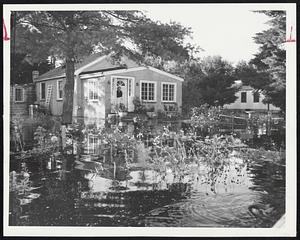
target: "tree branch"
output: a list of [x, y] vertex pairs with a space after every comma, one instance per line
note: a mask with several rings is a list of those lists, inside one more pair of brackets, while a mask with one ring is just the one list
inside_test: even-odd
[[134, 24], [138, 23], [138, 21], [134, 21], [128, 18], [123, 18], [118, 15], [113, 13], [113, 12], [105, 10], [106, 11], [102, 11], [105, 13], [109, 15], [122, 21], [131, 22], [132, 23], [136, 23]]
[[53, 16], [53, 18], [54, 18], [59, 22], [63, 29], [63, 30], [68, 31], [68, 30], [65, 24], [59, 17], [52, 13], [49, 14]]
[[55, 26], [48, 24], [44, 24], [35, 22], [25, 21], [21, 21], [18, 23], [23, 24], [21, 23], [31, 25], [35, 27], [46, 27], [53, 28], [53, 29], [65, 31], [64, 29], [57, 26]]

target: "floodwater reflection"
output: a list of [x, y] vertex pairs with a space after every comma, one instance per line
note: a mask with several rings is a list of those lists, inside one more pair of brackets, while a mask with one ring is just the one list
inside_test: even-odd
[[[39, 171], [30, 171], [30, 163], [26, 163], [30, 176], [22, 174], [11, 176], [11, 180], [29, 186], [10, 192], [10, 225], [63, 226], [169, 226], [192, 227], [271, 227], [285, 213], [285, 167], [284, 160], [275, 162], [263, 157], [248, 161], [233, 156], [223, 165], [217, 166], [206, 163], [190, 163], [189, 171], [180, 176], [173, 168], [157, 169], [151, 169], [146, 166], [140, 167], [127, 168], [125, 164], [118, 164], [92, 160], [85, 157], [62, 156], [54, 168], [41, 167]], [[30, 178], [30, 184], [24, 180]]]

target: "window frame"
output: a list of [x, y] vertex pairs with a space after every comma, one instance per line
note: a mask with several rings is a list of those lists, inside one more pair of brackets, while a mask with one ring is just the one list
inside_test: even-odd
[[[155, 81], [144, 80], [140, 80], [140, 100], [143, 102], [157, 102], [157, 82]], [[154, 84], [154, 97], [153, 95], [154, 99], [152, 100], [148, 100], [150, 99], [144, 100], [142, 98], [142, 85], [143, 83], [150, 84], [148, 83]]]
[[62, 91], [61, 89], [62, 95], [60, 98], [59, 94], [59, 82], [63, 83], [63, 80], [61, 79], [59, 80], [57, 80], [57, 100], [59, 101], [63, 100], [63, 85], [62, 87]]
[[[19, 86], [15, 86], [14, 89], [14, 102], [17, 103], [21, 103], [25, 102], [25, 89], [23, 87]], [[16, 95], [17, 97], [16, 92], [17, 89], [22, 91], [21, 97], [22, 95], [22, 100], [18, 101], [17, 99], [16, 101]]]
[[[91, 134], [92, 135], [88, 135], [88, 150], [89, 154], [96, 154], [97, 152], [97, 148], [99, 145], [99, 141], [100, 141], [98, 136]], [[93, 141], [90, 140], [93, 139]]]
[[[260, 93], [258, 92], [253, 92], [253, 103], [259, 103], [260, 101]], [[256, 99], [256, 95], [257, 97], [259, 99]], [[259, 101], [254, 101], [257, 100]]]
[[[241, 103], [247, 103], [247, 93], [248, 92], [245, 91], [241, 92]], [[243, 101], [243, 94], [245, 94], [245, 101]]]
[[[99, 79], [97, 78], [90, 78], [90, 80], [89, 78], [87, 82], [88, 84], [88, 101], [95, 102], [99, 102], [99, 89], [97, 89], [97, 81], [99, 81]], [[90, 98], [90, 90], [91, 92], [90, 85], [92, 83], [94, 84], [94, 88], [95, 92], [94, 90], [93, 93], [97, 93], [97, 98]]]
[[[161, 82], [161, 102], [166, 103], [174, 103], [178, 102], [176, 101], [177, 93], [176, 95], [177, 91], [177, 83], [169, 82]], [[164, 100], [163, 97], [163, 86], [165, 85], [173, 85], [174, 87], [174, 93], [173, 100]], [[169, 87], [168, 89], [168, 98], [169, 96]]]
[[[40, 85], [40, 100], [42, 101], [46, 100], [46, 82], [41, 82]], [[43, 99], [42, 97], [43, 93], [42, 95], [43, 91], [42, 93], [42, 86], [44, 83], [45, 89], [44, 94], [45, 92], [44, 96], [45, 95]]]

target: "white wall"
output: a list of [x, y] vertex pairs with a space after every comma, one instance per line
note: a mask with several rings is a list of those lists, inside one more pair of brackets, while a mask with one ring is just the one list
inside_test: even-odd
[[[261, 110], [268, 110], [268, 105], [262, 102], [265, 97], [261, 92], [260, 95], [259, 102], [254, 102], [253, 91], [253, 89], [249, 88], [245, 88], [243, 89], [242, 89], [235, 94], [238, 97], [234, 103], [224, 105], [224, 108], [231, 109], [242, 109]], [[246, 96], [247, 96], [245, 104], [244, 101], [242, 104], [241, 99], [241, 92], [246, 92]], [[269, 108], [271, 110], [281, 110], [271, 104], [270, 103]]]

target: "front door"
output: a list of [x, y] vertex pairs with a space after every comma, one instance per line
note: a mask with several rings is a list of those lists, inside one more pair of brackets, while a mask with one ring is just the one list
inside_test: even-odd
[[112, 105], [112, 112], [114, 112], [119, 108], [120, 104], [124, 105], [127, 110], [128, 108], [128, 79], [124, 78], [113, 78], [112, 81], [111, 101]]
[[124, 104], [124, 105], [129, 112], [135, 111], [134, 110], [134, 106], [133, 102], [134, 94], [134, 79], [131, 77], [127, 77], [123, 76], [125, 77], [112, 77], [111, 82], [111, 103], [112, 109], [111, 107], [111, 112], [116, 112], [117, 106], [120, 106], [120, 104]]
[[120, 104], [124, 104], [125, 107], [128, 108], [128, 83], [127, 79], [118, 79], [116, 83], [117, 84], [116, 89], [116, 95], [117, 103]]

